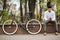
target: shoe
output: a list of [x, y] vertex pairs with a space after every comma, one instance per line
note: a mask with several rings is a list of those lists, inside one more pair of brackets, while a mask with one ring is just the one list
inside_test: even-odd
[[46, 36], [46, 34], [48, 33], [44, 32], [44, 36]]
[[55, 31], [55, 35], [58, 35], [60, 33], [56, 32]]

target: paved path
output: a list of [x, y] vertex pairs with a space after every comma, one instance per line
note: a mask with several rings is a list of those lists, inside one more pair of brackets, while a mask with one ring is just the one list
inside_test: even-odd
[[59, 35], [49, 34], [48, 33], [45, 37], [43, 34], [33, 35], [29, 35], [25, 34], [27, 35], [9, 35], [11, 36], [7, 35], [0, 35], [0, 40], [60, 40], [60, 33]]

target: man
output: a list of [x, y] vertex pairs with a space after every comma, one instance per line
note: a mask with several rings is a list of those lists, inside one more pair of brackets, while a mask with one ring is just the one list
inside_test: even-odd
[[56, 33], [54, 34], [58, 34], [58, 31], [57, 33], [58, 29], [56, 20], [56, 16], [54, 11], [53, 11], [51, 6], [48, 6], [48, 10], [44, 13], [44, 35], [46, 35], [46, 25], [49, 23], [53, 24], [55, 28]]

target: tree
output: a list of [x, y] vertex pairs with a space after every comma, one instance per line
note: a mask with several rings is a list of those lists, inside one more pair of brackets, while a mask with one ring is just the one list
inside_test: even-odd
[[3, 0], [3, 9], [6, 9], [6, 1], [8, 0]]
[[25, 16], [27, 13], [27, 0], [25, 0]]
[[43, 4], [44, 0], [40, 0], [40, 21], [42, 19], [44, 11], [44, 2]]
[[29, 6], [29, 11], [30, 19], [33, 19], [34, 17], [34, 16], [35, 4], [36, 0], [28, 0]]
[[20, 0], [20, 11], [21, 15], [20, 13], [21, 17], [21, 22], [23, 22], [23, 18], [22, 7], [22, 0]]
[[[8, 15], [10, 8], [14, 1], [9, 5], [8, 4], [8, 9], [7, 7], [7, 3], [6, 5], [7, 0], [3, 0], [3, 11], [1, 12], [2, 16], [2, 20], [6, 20], [8, 17]], [[6, 10], [7, 9], [9, 10]]]
[[60, 1], [58, 0], [56, 0], [57, 12], [57, 17], [59, 21], [60, 19]]

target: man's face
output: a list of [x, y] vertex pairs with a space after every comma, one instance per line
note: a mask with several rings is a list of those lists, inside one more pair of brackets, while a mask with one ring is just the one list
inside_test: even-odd
[[51, 12], [52, 8], [48, 8], [48, 11]]

